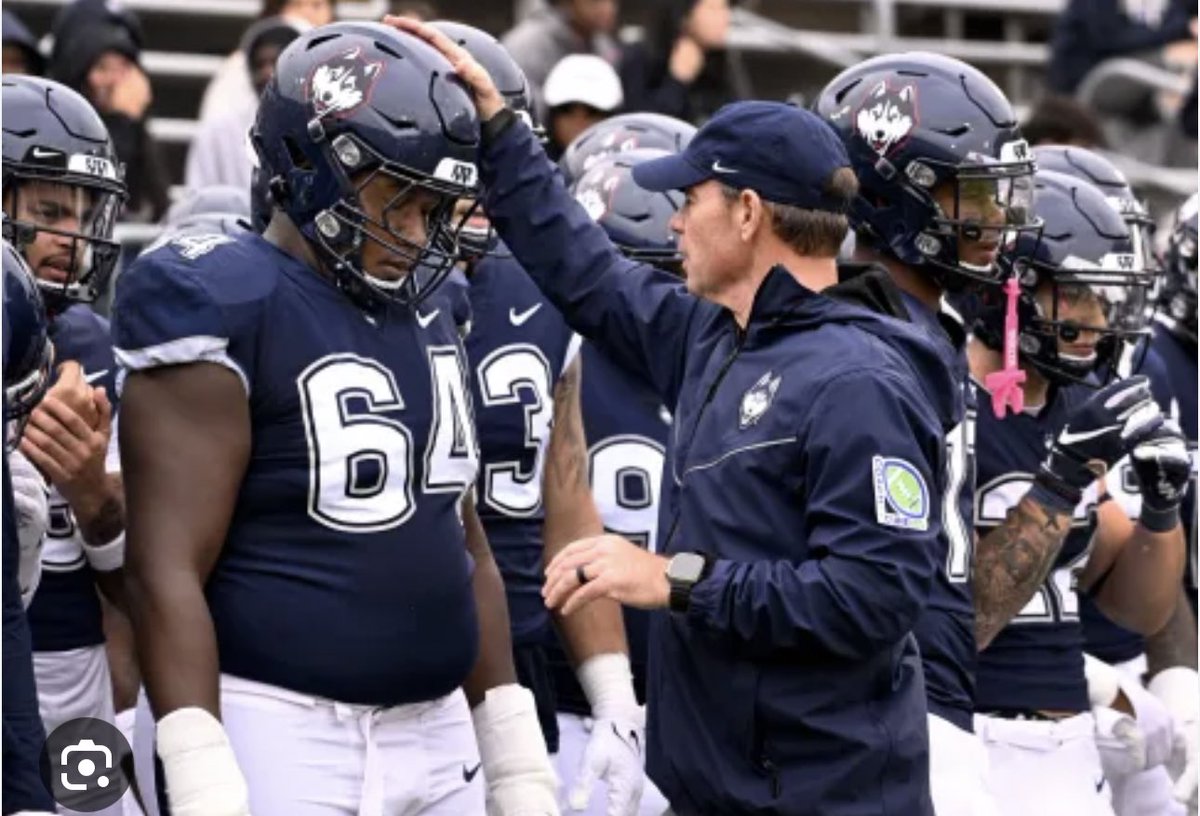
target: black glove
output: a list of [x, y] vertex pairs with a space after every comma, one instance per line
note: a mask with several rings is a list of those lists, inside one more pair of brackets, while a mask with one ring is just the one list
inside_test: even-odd
[[1151, 394], [1147, 377], [1139, 376], [1113, 383], [1099, 390], [1078, 407], [1056, 438], [1048, 445], [1048, 455], [1041, 465], [1029, 496], [1048, 509], [1071, 513], [1082, 498], [1082, 492], [1106, 469], [1110, 468], [1163, 423], [1162, 412]]
[[1142, 436], [1130, 452], [1130, 461], [1142, 494], [1142, 510], [1139, 520], [1146, 528], [1156, 532], [1163, 532], [1174, 528], [1179, 521], [1178, 510], [1190, 480], [1191, 464], [1185, 438], [1177, 424], [1172, 420], [1167, 420], [1154, 431]]

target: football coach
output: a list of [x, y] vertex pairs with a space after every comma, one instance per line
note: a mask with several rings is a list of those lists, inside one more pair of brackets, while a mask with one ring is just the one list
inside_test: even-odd
[[474, 95], [483, 127], [482, 176], [487, 214], [503, 241], [570, 324], [616, 362], [655, 386], [675, 413], [659, 522], [662, 553], [649, 553], [611, 534], [573, 543], [548, 566], [545, 600], [567, 614], [597, 596], [661, 611], [651, 627], [646, 768], [677, 814], [930, 815], [924, 685], [911, 628], [922, 609], [934, 571], [944, 472], [943, 432], [917, 372], [942, 372], [940, 393], [953, 394], [954, 384], [932, 344], [918, 328], [823, 293], [839, 283], [836, 253], [848, 227], [844, 213], [857, 189], [841, 142], [819, 118], [796, 107], [764, 102], [735, 103], [716, 113], [683, 153], [640, 164], [633, 179], [649, 190], [682, 189], [687, 197], [673, 224], [685, 262], [686, 282], [624, 258], [566, 189], [532, 133], [505, 105], [485, 71], [462, 49], [431, 28], [387, 18], [443, 50]]

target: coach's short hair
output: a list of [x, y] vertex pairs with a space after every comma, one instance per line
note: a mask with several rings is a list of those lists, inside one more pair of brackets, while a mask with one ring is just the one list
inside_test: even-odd
[[[858, 181], [852, 169], [843, 167], [835, 171], [825, 183], [823, 193], [837, 211], [815, 210], [763, 200], [770, 217], [773, 234], [801, 255], [813, 257], [836, 257], [849, 229], [847, 213], [859, 189]], [[722, 184], [722, 192], [728, 203], [735, 200], [741, 195], [741, 190]]]

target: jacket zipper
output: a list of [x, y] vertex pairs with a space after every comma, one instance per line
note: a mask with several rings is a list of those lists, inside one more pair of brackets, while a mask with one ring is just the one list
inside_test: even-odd
[[[718, 389], [725, 376], [740, 353], [746, 338], [747, 332], [739, 328], [736, 329], [737, 337], [734, 347], [729, 355], [722, 364], [709, 388], [701, 405], [698, 410], [693, 426], [693, 430], [689, 439], [688, 450], [690, 454], [695, 435], [698, 430], [700, 422], [706, 409], [713, 400]], [[680, 518], [677, 501], [677, 510], [670, 529], [662, 547], [663, 552], [669, 551], [669, 545], [677, 530]]]

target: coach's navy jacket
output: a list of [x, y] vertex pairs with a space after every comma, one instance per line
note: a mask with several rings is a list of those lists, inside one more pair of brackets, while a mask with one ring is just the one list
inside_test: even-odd
[[[809, 291], [782, 268], [773, 269], [761, 285], [744, 333], [725, 309], [689, 295], [677, 279], [625, 259], [569, 195], [526, 127], [514, 124], [488, 142], [481, 157], [488, 215], [511, 251], [576, 330], [596, 342], [609, 357], [656, 385], [675, 415], [659, 520], [662, 552], [699, 551], [717, 560], [710, 576], [696, 586], [688, 614], [658, 613], [651, 634], [647, 747], [649, 773], [679, 814], [930, 815], [924, 684], [911, 629], [925, 600], [934, 570], [944, 471], [942, 433], [933, 401], [951, 399], [956, 387], [930, 340], [909, 324]], [[945, 384], [933, 393], [923, 392], [916, 370], [925, 382]]]

